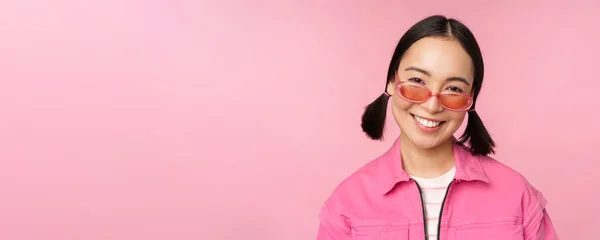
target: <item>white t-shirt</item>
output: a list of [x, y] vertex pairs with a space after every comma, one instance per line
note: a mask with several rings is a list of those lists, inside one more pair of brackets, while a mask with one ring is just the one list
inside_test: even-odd
[[438, 238], [437, 233], [439, 221], [439, 216], [442, 204], [448, 187], [455, 175], [455, 168], [453, 168], [443, 175], [436, 178], [422, 178], [411, 176], [419, 185], [421, 189], [426, 214], [427, 226], [428, 240], [437, 240]]

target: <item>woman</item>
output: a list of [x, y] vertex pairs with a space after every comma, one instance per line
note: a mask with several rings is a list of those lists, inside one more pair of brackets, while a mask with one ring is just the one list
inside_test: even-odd
[[[391, 59], [384, 93], [367, 107], [362, 118], [362, 128], [371, 139], [382, 139], [387, 104], [390, 99], [392, 112], [401, 134], [388, 151], [358, 170], [339, 185], [325, 203], [319, 216], [321, 220], [317, 240], [391, 240], [414, 239], [471, 240], [558, 239], [551, 221], [545, 209], [546, 203], [544, 197], [517, 172], [488, 156], [493, 151], [494, 143], [475, 110], [476, 100], [482, 86], [484, 69], [483, 60], [478, 44], [469, 29], [458, 21], [440, 16], [431, 16], [417, 23], [408, 30], [400, 40]], [[468, 116], [467, 127], [459, 140], [452, 137], [464, 120]]]

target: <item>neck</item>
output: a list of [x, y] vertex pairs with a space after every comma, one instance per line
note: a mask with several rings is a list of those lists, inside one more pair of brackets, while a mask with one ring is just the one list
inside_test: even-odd
[[434, 178], [442, 175], [447, 172], [455, 166], [455, 161], [453, 151], [453, 142], [451, 138], [435, 147], [425, 149], [417, 146], [411, 141], [403, 135], [401, 135], [401, 142], [400, 149], [402, 157], [402, 164], [405, 171], [410, 175], [425, 178]]

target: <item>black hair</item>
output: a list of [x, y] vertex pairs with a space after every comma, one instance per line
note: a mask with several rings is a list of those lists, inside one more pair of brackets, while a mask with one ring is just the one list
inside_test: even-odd
[[[389, 83], [394, 81], [401, 60], [403, 55], [414, 42], [426, 37], [442, 37], [451, 38], [459, 42], [471, 58], [474, 66], [473, 103], [471, 110], [474, 110], [477, 97], [481, 89], [484, 75], [484, 69], [483, 58], [478, 44], [472, 32], [463, 24], [457, 20], [439, 15], [433, 15], [422, 20], [413, 25], [401, 38], [398, 43], [391, 59], [387, 75], [386, 87], [383, 94], [378, 97], [375, 101], [366, 106], [362, 119], [361, 127], [368, 137], [375, 140], [381, 140], [383, 136], [383, 131], [386, 117], [387, 105], [390, 96], [385, 92]], [[470, 151], [475, 155], [487, 155], [494, 152], [495, 143], [487, 131], [480, 118], [475, 111], [468, 111], [468, 123], [464, 133], [460, 138], [459, 143], [462, 144], [468, 143]]]

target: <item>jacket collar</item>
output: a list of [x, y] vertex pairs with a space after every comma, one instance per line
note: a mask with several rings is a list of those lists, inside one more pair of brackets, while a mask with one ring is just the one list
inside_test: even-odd
[[[398, 137], [392, 145], [389, 150], [379, 157], [380, 179], [381, 190], [382, 194], [386, 194], [394, 188], [397, 183], [408, 181], [410, 180], [409, 174], [403, 169], [400, 148], [400, 137]], [[453, 149], [456, 168], [455, 179], [461, 181], [482, 181], [488, 184], [489, 180], [482, 167], [479, 158], [471, 154], [471, 152], [463, 145], [459, 144], [457, 140], [453, 136]]]

